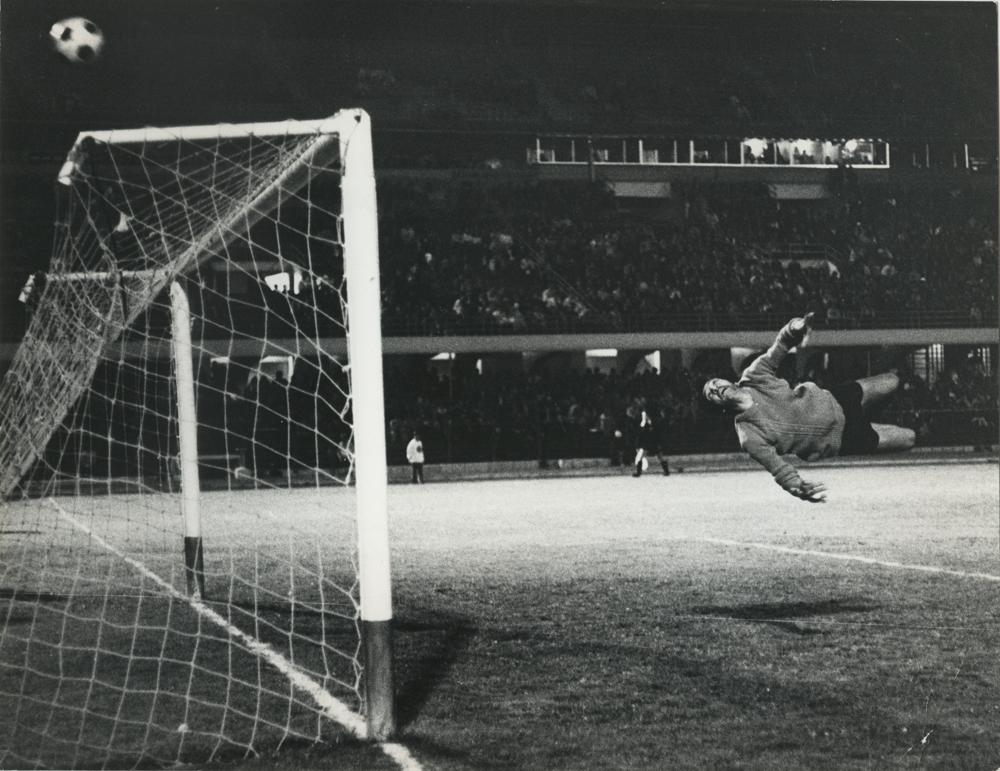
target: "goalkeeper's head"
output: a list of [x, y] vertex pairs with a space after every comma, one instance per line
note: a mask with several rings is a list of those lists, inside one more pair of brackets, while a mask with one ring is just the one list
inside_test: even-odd
[[752, 403], [752, 397], [745, 389], [723, 378], [712, 378], [705, 383], [702, 389], [702, 395], [706, 403], [713, 407], [715, 411], [720, 411], [730, 414], [737, 414], [748, 408]]

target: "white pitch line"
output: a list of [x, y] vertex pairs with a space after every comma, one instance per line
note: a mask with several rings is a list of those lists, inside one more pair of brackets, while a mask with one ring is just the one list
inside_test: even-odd
[[792, 554], [821, 557], [846, 561], [854, 561], [887, 567], [951, 575], [966, 578], [974, 578], [992, 581], [1000, 582], [1000, 576], [990, 574], [966, 572], [937, 567], [909, 564], [892, 561], [888, 561], [848, 554], [841, 554], [803, 549], [798, 549], [757, 542], [747, 542], [711, 537], [681, 536], [679, 540], [692, 540], [734, 546], [769, 550]]
[[410, 753], [406, 747], [398, 743], [390, 742], [385, 742], [380, 745], [381, 749], [401, 767], [402, 771], [422, 771], [422, 767]]
[[[321, 685], [297, 668], [287, 659], [268, 645], [245, 633], [199, 600], [182, 593], [138, 561], [125, 555], [63, 509], [50, 497], [49, 502], [63, 518], [103, 547], [133, 567], [176, 599], [187, 602], [197, 613], [222, 628], [232, 637], [240, 641], [248, 650], [264, 659], [288, 678], [293, 685], [309, 694], [327, 716], [343, 726], [362, 741], [367, 738], [367, 725], [364, 719], [327, 691]], [[385, 754], [398, 763], [403, 771], [421, 771], [421, 766], [402, 744], [382, 741], [379, 745]]]

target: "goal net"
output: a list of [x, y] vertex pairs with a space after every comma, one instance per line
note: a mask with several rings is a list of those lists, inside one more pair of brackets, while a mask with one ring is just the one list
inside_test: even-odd
[[53, 254], [48, 270], [35, 275], [21, 294], [30, 318], [27, 332], [0, 386], [0, 494], [3, 498], [0, 587], [0, 766], [78, 768], [200, 763], [274, 750], [291, 741], [327, 742], [343, 736], [386, 738], [391, 734], [391, 650], [376, 219], [369, 122], [365, 112], [352, 109], [322, 121], [81, 133], [60, 173]]

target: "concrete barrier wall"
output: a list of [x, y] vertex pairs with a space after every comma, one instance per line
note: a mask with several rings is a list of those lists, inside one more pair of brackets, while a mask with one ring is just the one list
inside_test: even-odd
[[[577, 476], [609, 476], [632, 475], [632, 465], [612, 466], [607, 459], [568, 459], [550, 461], [547, 468], [541, 468], [537, 461], [495, 462], [460, 464], [432, 464], [424, 466], [424, 478], [426, 483], [498, 479], [555, 478]], [[943, 448], [917, 448], [907, 453], [877, 456], [860, 456], [829, 459], [815, 463], [807, 464], [795, 458], [788, 458], [795, 465], [805, 469], [852, 465], [904, 465], [934, 463], [973, 462], [997, 463], [997, 447], [993, 446], [986, 452], [976, 451], [971, 445]], [[720, 454], [678, 455], [667, 456], [671, 473], [698, 473], [728, 471], [754, 471], [764, 473], [760, 466], [744, 453], [724, 453]], [[411, 468], [407, 466], [388, 466], [388, 484], [403, 484], [411, 482]], [[662, 473], [654, 457], [647, 474], [660, 477]]]

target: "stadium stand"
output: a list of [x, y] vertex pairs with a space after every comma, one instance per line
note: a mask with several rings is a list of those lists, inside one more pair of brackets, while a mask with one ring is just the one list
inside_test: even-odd
[[[482, 4], [469, 12], [458, 35], [444, 5], [418, 2], [387, 5], [376, 34], [359, 4], [344, 3], [333, 54], [326, 36], [300, 34], [311, 25], [297, 8], [272, 15], [273, 51], [245, 62], [220, 99], [208, 79], [175, 77], [146, 102], [121, 93], [151, 79], [161, 59], [151, 55], [122, 83], [75, 78], [53, 91], [42, 66], [26, 66], [4, 92], [4, 221], [1, 233], [4, 369], [32, 307], [11, 301], [32, 273], [43, 270], [52, 240], [52, 180], [75, 131], [82, 127], [256, 121], [323, 111], [313, 94], [365, 108], [373, 119], [379, 203], [384, 336], [421, 339], [473, 335], [770, 330], [807, 309], [816, 311], [824, 328], [840, 330], [997, 328], [997, 306], [996, 59], [973, 48], [938, 49], [984, 11], [973, 3], [919, 17], [860, 3], [847, 24], [819, 6], [800, 13], [785, 4], [749, 4], [738, 13], [739, 35], [704, 21], [694, 9], [578, 8], [570, 18], [549, 4]], [[672, 365], [659, 374], [499, 372], [478, 380], [465, 373], [443, 382], [437, 371], [386, 378], [391, 440], [419, 423], [432, 454], [442, 448], [494, 457], [613, 453], [604, 434], [626, 422], [625, 410], [641, 395], [662, 410], [675, 442], [726, 443], [733, 439], [690, 407], [699, 372]], [[602, 180], [551, 181], [525, 165], [526, 139], [542, 131], [592, 136], [642, 133], [741, 138], [757, 136], [883, 136], [894, 148], [893, 173], [871, 177], [831, 170], [825, 199], [800, 201], [774, 198], [766, 180], [723, 182], [710, 170], [701, 175], [668, 173], [672, 196], [652, 203], [618, 199]], [[915, 373], [903, 404], [926, 442], [992, 438], [976, 411], [995, 408], [996, 347], [970, 371]], [[338, 335], [338, 299], [327, 283], [318, 279], [299, 288], [318, 295], [332, 320], [291, 319], [266, 331], [279, 338], [293, 328], [324, 339]], [[138, 36], [135, 45], [170, 48], [186, 42], [192, 31], [165, 12], [148, 20], [156, 38]], [[262, 305], [292, 314], [280, 295], [244, 296], [240, 328], [259, 336]], [[219, 18], [219, 61], [240, 61], [242, 18]], [[988, 151], [963, 165], [928, 149], [933, 141], [958, 146], [984, 139]], [[316, 274], [334, 279], [343, 269], [339, 253], [309, 256]], [[191, 301], [210, 323], [214, 312], [210, 291]], [[27, 41], [14, 40], [6, 55], [31, 56]], [[891, 12], [897, 34], [887, 39], [878, 19]], [[239, 280], [219, 272], [227, 293], [240, 294]], [[306, 80], [290, 85], [281, 72], [307, 72]], [[304, 66], [333, 56], [344, 66]]]
[[924, 324], [975, 325], [994, 322], [997, 303], [997, 191], [957, 187], [905, 189], [882, 186], [858, 190], [855, 196], [819, 202], [775, 201], [763, 186], [695, 186], [652, 215], [621, 207], [606, 188], [567, 184], [475, 189], [428, 184], [382, 189], [382, 242], [386, 326], [396, 334], [458, 333], [475, 329], [543, 330], [553, 323], [580, 328], [626, 329], [695, 328], [706, 315], [735, 330], [754, 323], [773, 326], [773, 319], [815, 309], [838, 327], [913, 325], [900, 317], [909, 314]]

